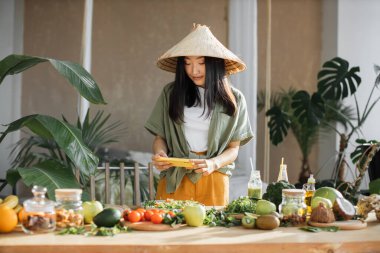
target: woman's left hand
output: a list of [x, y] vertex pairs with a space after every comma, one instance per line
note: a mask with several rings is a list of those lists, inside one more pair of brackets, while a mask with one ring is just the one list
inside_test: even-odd
[[203, 173], [203, 176], [207, 176], [214, 172], [214, 171], [218, 169], [217, 165], [214, 159], [192, 159], [190, 160], [194, 165], [192, 169], [194, 169], [196, 173]]

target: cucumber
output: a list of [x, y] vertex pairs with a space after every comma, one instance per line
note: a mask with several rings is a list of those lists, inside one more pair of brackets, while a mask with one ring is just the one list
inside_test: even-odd
[[94, 224], [98, 227], [112, 227], [114, 226], [120, 221], [121, 217], [121, 213], [119, 210], [112, 208], [106, 208], [95, 216], [93, 219]]

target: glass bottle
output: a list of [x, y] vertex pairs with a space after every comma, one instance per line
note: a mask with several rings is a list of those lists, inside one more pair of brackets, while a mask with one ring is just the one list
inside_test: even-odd
[[316, 183], [314, 176], [313, 178], [313, 174], [312, 173], [308, 179], [307, 183], [303, 185], [303, 189], [306, 193], [305, 194], [305, 203], [307, 206], [307, 215], [310, 215], [312, 210], [311, 209], [311, 201], [315, 191], [315, 181]]
[[305, 191], [301, 189], [282, 189], [282, 202], [279, 207], [279, 211], [283, 216], [282, 220], [285, 224], [294, 226], [302, 224], [306, 221], [306, 217], [307, 207], [304, 201], [305, 197]]
[[22, 228], [24, 232], [29, 234], [38, 233], [50, 232], [55, 230], [56, 226], [55, 203], [45, 197], [47, 190], [45, 187], [37, 186], [33, 186], [32, 191], [34, 197], [23, 202], [24, 208], [24, 213], [22, 219]]
[[55, 189], [55, 195], [57, 203], [56, 208], [56, 226], [60, 229], [74, 227], [79, 228], [84, 226], [84, 217], [81, 198], [82, 190], [80, 189]]
[[251, 198], [261, 199], [262, 197], [262, 183], [260, 175], [260, 171], [256, 170], [254, 171], [252, 171], [250, 181], [249, 179], [248, 186], [248, 196]]
[[280, 168], [278, 176], [277, 182], [283, 180], [283, 181], [287, 181], [288, 182], [287, 165], [282, 162], [284, 162], [284, 158], [283, 157], [280, 165]]

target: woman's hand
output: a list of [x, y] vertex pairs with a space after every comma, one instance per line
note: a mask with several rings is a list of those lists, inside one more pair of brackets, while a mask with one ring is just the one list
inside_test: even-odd
[[159, 161], [157, 161], [158, 158], [163, 157], [168, 157], [166, 153], [163, 151], [161, 151], [152, 156], [152, 162], [155, 167], [160, 171], [166, 170], [167, 169], [171, 167], [172, 167], [171, 163]]
[[202, 173], [204, 177], [209, 175], [218, 169], [218, 167], [214, 159], [191, 159], [190, 161], [194, 164], [193, 168], [196, 173]]

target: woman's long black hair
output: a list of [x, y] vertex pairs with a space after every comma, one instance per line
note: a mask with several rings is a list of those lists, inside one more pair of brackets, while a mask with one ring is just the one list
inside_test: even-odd
[[[225, 66], [224, 59], [209, 57], [205, 57], [206, 70], [205, 83], [205, 96], [204, 113], [207, 105], [208, 109], [206, 115], [209, 116], [214, 108], [216, 103], [220, 103], [224, 108], [226, 114], [233, 116], [237, 109], [236, 100], [226, 79], [225, 78]], [[185, 72], [185, 64], [184, 57], [178, 57], [176, 71], [175, 82], [171, 91], [169, 103], [169, 115], [172, 120], [178, 123], [184, 122], [184, 106], [191, 107], [201, 104], [200, 97], [197, 87]]]

